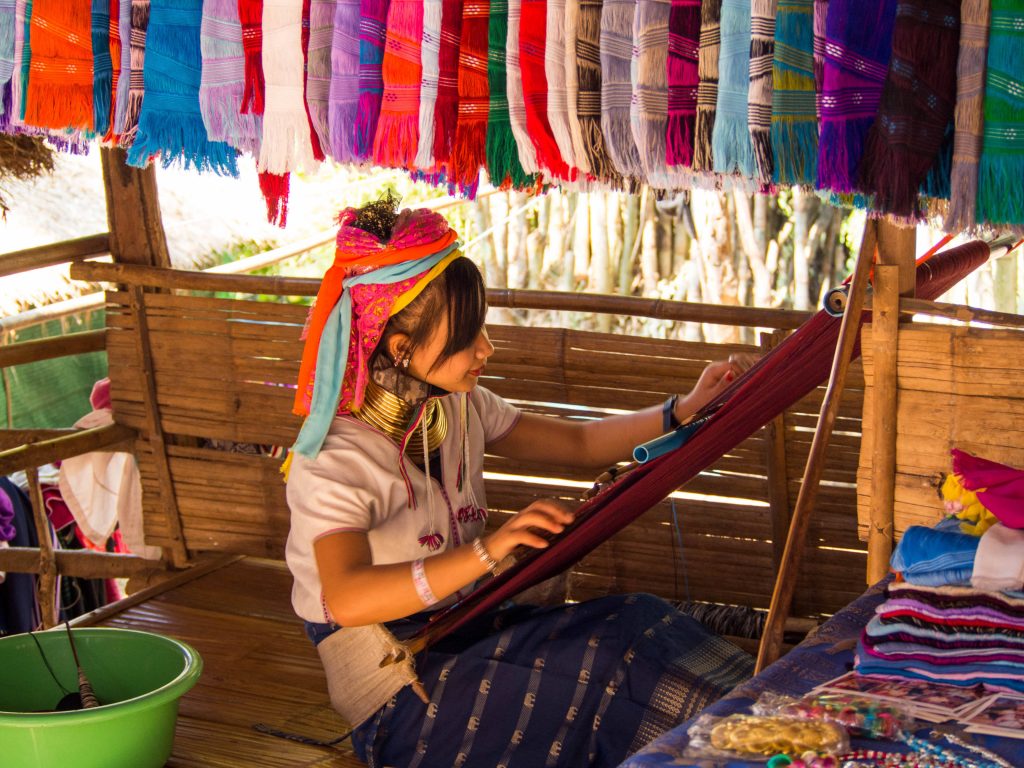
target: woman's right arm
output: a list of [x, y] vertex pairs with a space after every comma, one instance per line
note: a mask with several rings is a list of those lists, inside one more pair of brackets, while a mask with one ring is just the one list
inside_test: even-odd
[[[326, 535], [314, 541], [314, 551], [327, 608], [334, 621], [343, 626], [357, 626], [394, 620], [422, 611], [425, 607], [414, 584], [410, 562], [382, 565], [373, 565], [367, 534], [358, 532], [345, 532]], [[500, 561], [520, 545], [543, 549], [549, 544], [532, 529], [559, 533], [573, 520], [572, 512], [558, 501], [539, 500], [509, 519], [501, 528], [481, 539], [490, 557]], [[485, 574], [488, 570], [468, 543], [424, 559], [424, 570], [431, 592], [440, 601]]]

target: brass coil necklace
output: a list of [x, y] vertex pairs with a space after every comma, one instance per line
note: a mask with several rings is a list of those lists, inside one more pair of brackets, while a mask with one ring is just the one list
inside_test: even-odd
[[[402, 398], [376, 383], [371, 375], [366, 384], [363, 406], [357, 411], [353, 411], [353, 416], [386, 435], [400, 446], [418, 410], [418, 406], [410, 404]], [[448, 424], [444, 410], [438, 398], [433, 397], [428, 400], [425, 416], [428, 452], [432, 453], [439, 448], [447, 434]], [[409, 436], [405, 452], [414, 462], [423, 463], [423, 432], [421, 424]]]

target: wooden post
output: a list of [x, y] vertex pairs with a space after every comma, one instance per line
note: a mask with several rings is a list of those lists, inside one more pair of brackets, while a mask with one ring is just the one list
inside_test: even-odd
[[839, 408], [847, 372], [859, 331], [863, 304], [871, 265], [877, 242], [875, 221], [868, 220], [849, 293], [849, 298], [842, 320], [829, 382], [822, 404], [817, 428], [810, 449], [800, 490], [789, 529], [782, 563], [775, 585], [768, 617], [760, 644], [756, 668], [757, 673], [778, 658], [781, 651], [784, 630], [797, 580], [811, 514], [824, 467], [824, 455]]
[[58, 623], [56, 591], [57, 570], [49, 523], [36, 466], [26, 470], [39, 548], [39, 576], [37, 584], [37, 596], [43, 629], [49, 629]]
[[109, 227], [109, 245], [114, 261], [164, 267], [171, 266], [160, 210], [154, 166], [142, 169], [127, 166], [125, 149], [101, 147], [100, 152], [106, 198]]
[[[768, 500], [771, 514], [773, 562], [776, 575], [783, 560], [784, 550], [791, 519], [788, 485], [788, 464], [786, 452], [785, 414], [781, 413], [766, 425], [766, 436], [765, 445]], [[762, 333], [760, 347], [765, 353], [777, 346], [787, 336], [783, 330], [772, 333]]]

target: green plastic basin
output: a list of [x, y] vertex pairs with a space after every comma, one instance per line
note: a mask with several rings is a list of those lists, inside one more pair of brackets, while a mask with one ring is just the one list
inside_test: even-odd
[[[0, 639], [0, 762], [7, 768], [158, 768], [166, 763], [171, 751], [180, 697], [193, 687], [202, 672], [202, 659], [189, 645], [157, 634], [113, 628], [73, 629], [79, 659], [102, 706], [86, 710], [50, 712], [65, 693], [53, 679], [33, 638], [25, 633]], [[77, 691], [77, 673], [65, 629], [34, 634], [53, 672], [67, 691]]]

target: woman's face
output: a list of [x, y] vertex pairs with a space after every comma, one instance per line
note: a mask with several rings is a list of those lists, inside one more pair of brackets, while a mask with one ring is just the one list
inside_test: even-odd
[[489, 358], [494, 353], [494, 347], [489, 340], [485, 326], [481, 329], [472, 343], [437, 366], [433, 367], [445, 345], [448, 336], [447, 317], [443, 315], [429, 341], [414, 352], [407, 370], [412, 376], [450, 392], [468, 392], [476, 386]]

